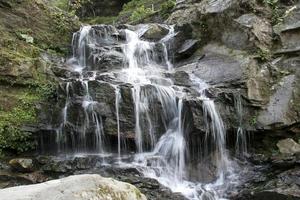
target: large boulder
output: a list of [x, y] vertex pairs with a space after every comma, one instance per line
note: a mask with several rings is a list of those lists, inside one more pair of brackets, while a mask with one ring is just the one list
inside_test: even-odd
[[293, 139], [289, 138], [286, 139], [282, 140], [281, 140], [277, 143], [277, 147], [279, 148], [280, 153], [287, 154], [291, 154], [300, 153], [300, 144], [296, 143]]
[[45, 199], [50, 200], [89, 200], [93, 199], [102, 200], [146, 200], [146, 198], [135, 186], [109, 178], [104, 178], [99, 175], [79, 175], [75, 176], [71, 176], [66, 178], [51, 181], [39, 184], [33, 185], [14, 187], [6, 189], [0, 190], [1, 200], [22, 200], [26, 199], [35, 200]]

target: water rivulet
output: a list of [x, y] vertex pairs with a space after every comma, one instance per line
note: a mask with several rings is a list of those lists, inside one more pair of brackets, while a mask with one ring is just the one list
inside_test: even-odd
[[[180, 192], [190, 199], [219, 199], [223, 198], [228, 187], [234, 187], [237, 178], [233, 169], [234, 162], [230, 159], [226, 147], [226, 134], [225, 127], [214, 101], [205, 94], [210, 86], [192, 73], [188, 74], [189, 88], [175, 84], [172, 50], [172, 41], [176, 35], [173, 26], [159, 25], [161, 29], [168, 30], [166, 34], [158, 41], [147, 41], [144, 36], [149, 29], [149, 25], [128, 26], [124, 25], [118, 27], [99, 25], [97, 26], [83, 26], [79, 32], [74, 34], [72, 46], [73, 50], [73, 57], [67, 61], [65, 74], [61, 79], [61, 84], [63, 89], [64, 101], [59, 122], [52, 126], [55, 133], [51, 136], [52, 144], [50, 150], [60, 154], [74, 155], [79, 154], [96, 154], [103, 157], [103, 164], [124, 167], [134, 167], [146, 176], [155, 179], [175, 192]], [[204, 133], [192, 133], [192, 124], [190, 106], [190, 102], [197, 102], [202, 112], [201, 120], [205, 128]], [[242, 137], [239, 137], [238, 146], [238, 152], [244, 147]], [[237, 102], [238, 109], [241, 113], [241, 104]], [[44, 148], [44, 152], [50, 149]], [[241, 128], [238, 133], [242, 133]]]

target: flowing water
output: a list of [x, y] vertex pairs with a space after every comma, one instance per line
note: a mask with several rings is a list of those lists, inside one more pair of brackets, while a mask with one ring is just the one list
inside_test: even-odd
[[[98, 26], [85, 26], [73, 36], [73, 56], [67, 63], [70, 69], [78, 74], [73, 78], [64, 80], [66, 100], [62, 113], [62, 121], [57, 129], [57, 136], [56, 140], [58, 152], [110, 154], [114, 152], [118, 161], [114, 164], [123, 167], [135, 167], [146, 176], [155, 179], [175, 192], [180, 192], [190, 199], [212, 200], [221, 199], [230, 183], [235, 177], [226, 147], [226, 134], [225, 127], [214, 101], [206, 96], [205, 92], [210, 86], [193, 74], [189, 74], [191, 86], [198, 94], [197, 101], [202, 102], [203, 118], [206, 127], [206, 131], [204, 139], [201, 144], [196, 145], [200, 153], [197, 157], [198, 166], [208, 160], [211, 166], [215, 168], [213, 180], [208, 183], [192, 180], [189, 169], [190, 162], [189, 149], [187, 142], [189, 136], [187, 119], [188, 115], [185, 103], [187, 94], [183, 87], [175, 85], [169, 75], [174, 72], [172, 61], [172, 56], [169, 50], [172, 44], [172, 40], [176, 34], [172, 26], [161, 25], [169, 30], [169, 34], [157, 42], [152, 42], [141, 39], [143, 35], [148, 29], [148, 25], [140, 25], [131, 30], [124, 28], [116, 28], [112, 26]], [[115, 119], [116, 145], [110, 144], [107, 140], [104, 121], [108, 119], [98, 111], [100, 103], [95, 99], [100, 98], [109, 98], [106, 94], [98, 96], [90, 85], [95, 82], [105, 84], [115, 90], [113, 99], [107, 103], [113, 106]], [[125, 157], [129, 154], [126, 145], [126, 135], [123, 123], [123, 117], [130, 114], [121, 112], [125, 104], [131, 97], [134, 120], [134, 132], [135, 152], [130, 163]], [[108, 56], [113, 56], [120, 58], [120, 66], [114, 65], [104, 71], [98, 63], [106, 61]], [[75, 122], [71, 117], [74, 103], [81, 112], [77, 114], [85, 120]], [[124, 97], [124, 85], [129, 85], [131, 96]], [[245, 148], [238, 138], [237, 144], [238, 152]], [[236, 104], [239, 114], [242, 110], [238, 100]], [[107, 81], [99, 79], [104, 76], [109, 77]], [[197, 173], [205, 175], [205, 172], [199, 171]]]

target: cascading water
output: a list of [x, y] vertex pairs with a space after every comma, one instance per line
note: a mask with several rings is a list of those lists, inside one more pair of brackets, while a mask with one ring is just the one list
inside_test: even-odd
[[239, 93], [234, 96], [234, 106], [236, 111], [237, 121], [238, 124], [235, 148], [236, 153], [238, 156], [242, 156], [248, 152], [249, 135], [247, 133], [244, 129], [243, 124], [243, 112], [242, 97], [240, 93]]
[[[73, 41], [73, 57], [67, 63], [70, 69], [77, 73], [72, 77], [63, 81], [67, 83], [65, 88], [66, 100], [62, 113], [62, 121], [57, 131], [58, 152], [110, 154], [116, 155], [117, 160], [114, 164], [123, 167], [135, 167], [146, 176], [156, 179], [162, 184], [168, 187], [175, 192], [180, 192], [190, 199], [212, 200], [220, 198], [229, 184], [225, 182], [231, 171], [231, 164], [226, 149], [226, 135], [223, 122], [213, 101], [206, 96], [205, 92], [209, 87], [206, 83], [194, 75], [190, 74], [191, 85], [198, 93], [198, 100], [202, 102], [202, 108], [207, 131], [203, 143], [196, 146], [201, 146], [199, 156], [199, 163], [203, 164], [207, 158], [216, 169], [215, 180], [209, 184], [205, 184], [198, 181], [191, 181], [188, 166], [190, 162], [188, 151], [187, 139], [189, 136], [187, 120], [187, 111], [185, 107], [186, 91], [183, 87], [175, 85], [170, 77], [174, 70], [170, 57], [169, 49], [173, 38], [176, 34], [172, 26], [160, 25], [164, 28], [169, 29], [169, 33], [158, 42], [150, 42], [140, 38], [150, 28], [146, 25], [135, 26], [134, 30], [99, 25], [101, 26], [83, 26], [80, 31], [74, 34]], [[130, 139], [133, 131], [136, 152], [130, 162], [123, 157], [129, 154], [123, 144], [126, 137]], [[115, 97], [111, 99], [104, 94], [97, 94], [98, 88], [90, 88], [89, 84], [105, 84], [105, 87], [113, 88]], [[116, 141], [114, 147], [107, 141], [110, 136], [106, 134], [107, 122], [115, 124]], [[134, 118], [133, 127], [125, 127], [124, 122], [124, 116], [131, 113], [123, 113], [124, 105], [128, 111], [132, 110]], [[106, 100], [105, 105], [114, 113], [115, 123], [106, 119], [113, 117], [108, 111], [105, 117], [102, 111], [103, 107], [99, 99]], [[70, 117], [74, 111], [78, 111], [78, 118], [82, 117], [84, 120], [74, 122]], [[108, 69], [106, 61], [113, 56], [113, 64]], [[129, 88], [130, 95], [123, 99], [125, 88]], [[130, 106], [124, 104], [131, 101]]]

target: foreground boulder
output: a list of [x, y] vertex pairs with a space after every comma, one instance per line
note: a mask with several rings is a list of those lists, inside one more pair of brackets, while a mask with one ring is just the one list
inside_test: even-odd
[[104, 178], [99, 175], [78, 175], [56, 180], [50, 181], [40, 184], [24, 186], [16, 187], [0, 190], [0, 195], [2, 200], [22, 200], [26, 199], [35, 200], [45, 199], [50, 200], [87, 200], [91, 199], [98, 200], [112, 200], [110, 199], [119, 200], [146, 200], [146, 197], [135, 187], [127, 183], [117, 181], [113, 179], [109, 178]]

